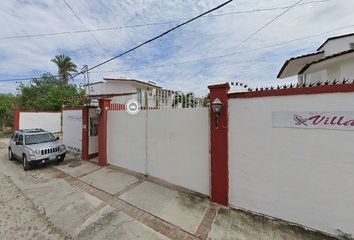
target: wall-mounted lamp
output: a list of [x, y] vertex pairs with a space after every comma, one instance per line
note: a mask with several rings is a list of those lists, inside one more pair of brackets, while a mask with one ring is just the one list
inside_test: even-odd
[[212, 109], [214, 113], [215, 121], [215, 125], [216, 123], [215, 127], [218, 128], [219, 122], [220, 112], [221, 114], [223, 104], [222, 103], [220, 100], [221, 99], [216, 98], [212, 103]]
[[98, 106], [95, 110], [96, 116], [99, 117], [101, 115], [102, 111], [100, 107]]

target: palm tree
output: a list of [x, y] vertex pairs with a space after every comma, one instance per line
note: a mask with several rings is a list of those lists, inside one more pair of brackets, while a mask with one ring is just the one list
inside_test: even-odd
[[70, 77], [71, 77], [73, 73], [77, 73], [77, 65], [73, 63], [70, 57], [63, 54], [59, 55], [56, 55], [51, 61], [55, 63], [58, 67], [58, 74], [62, 80], [63, 80], [64, 84], [68, 84], [69, 78]]

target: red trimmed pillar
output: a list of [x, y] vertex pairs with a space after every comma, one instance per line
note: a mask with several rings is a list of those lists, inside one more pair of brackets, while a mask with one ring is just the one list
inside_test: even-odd
[[[228, 96], [229, 84], [225, 83], [226, 84], [213, 85], [208, 87], [210, 90], [210, 129], [211, 137], [210, 141], [211, 145], [211, 201], [220, 204], [227, 206], [228, 204], [229, 181], [228, 160]], [[213, 102], [217, 97], [222, 103], [222, 109], [219, 118], [218, 128], [216, 128], [216, 122], [214, 113], [211, 106]]]
[[90, 106], [83, 106], [82, 109], [82, 150], [82, 160], [84, 160], [88, 161], [89, 159], [89, 112]]
[[19, 109], [15, 109], [14, 116], [14, 130], [19, 130], [20, 126], [20, 111]]
[[98, 143], [99, 144], [98, 151], [98, 164], [102, 166], [108, 165], [107, 164], [107, 125], [108, 111], [110, 106], [111, 100], [112, 99], [99, 99], [99, 106], [101, 110], [101, 114], [99, 118], [99, 122]]

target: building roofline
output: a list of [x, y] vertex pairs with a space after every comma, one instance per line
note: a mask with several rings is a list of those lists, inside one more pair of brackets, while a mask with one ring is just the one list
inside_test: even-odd
[[97, 81], [99, 82], [88, 83], [90, 84], [86, 84], [83, 86], [88, 86], [95, 85], [101, 83], [103, 83], [103, 81]]
[[326, 94], [346, 92], [354, 92], [354, 84], [349, 84], [323, 85], [319, 86], [307, 87], [289, 88], [277, 90], [277, 89], [261, 91], [242, 92], [238, 92], [228, 93], [228, 98], [237, 99], [251, 98], [266, 97], [270, 97], [291, 96], [296, 95], [319, 94]]
[[113, 78], [105, 78], [102, 80], [109, 81], [114, 81], [129, 82], [133, 82], [149, 86], [155, 88], [163, 88], [159, 86], [151, 83], [138, 80], [134, 79], [129, 79]]
[[303, 73], [311, 66], [318, 63], [331, 59], [348, 54], [353, 53], [354, 53], [354, 49], [349, 50], [345, 51], [330, 55], [324, 58], [317, 60], [305, 65], [299, 72], [298, 74], [302, 74]]
[[318, 51], [325, 45], [330, 41], [337, 39], [343, 38], [346, 37], [354, 36], [354, 33], [348, 33], [350, 34], [346, 34], [332, 37], [328, 38], [325, 42], [321, 44], [319, 48], [316, 50]]
[[306, 57], [313, 56], [320, 54], [323, 54], [324, 52], [325, 51], [321, 51], [319, 52], [318, 52], [302, 55], [295, 57], [293, 57], [287, 60], [286, 61], [283, 65], [279, 72], [277, 76], [277, 78], [280, 78], [281, 75], [291, 61], [302, 58]]
[[92, 82], [94, 83], [87, 84], [83, 86], [90, 86], [98, 84], [103, 83], [106, 81], [114, 81], [129, 82], [133, 82], [145, 85], [151, 87], [156, 88], [160, 88], [158, 89], [163, 88], [159, 86], [152, 83], [142, 81], [134, 79], [128, 79], [112, 78], [103, 78], [104, 81]]
[[137, 92], [126, 92], [128, 93], [124, 93], [100, 94], [93, 95], [79, 96], [68, 97], [63, 99], [65, 101], [74, 101], [78, 100], [93, 99], [103, 99], [116, 97], [121, 96], [128, 96], [137, 94]]

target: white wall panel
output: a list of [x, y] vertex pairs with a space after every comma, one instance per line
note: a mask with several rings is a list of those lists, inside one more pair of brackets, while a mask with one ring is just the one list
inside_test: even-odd
[[184, 109], [170, 109], [149, 111], [148, 120], [148, 171], [150, 175], [160, 178], [172, 183], [204, 194], [209, 195], [209, 139], [209, 121], [208, 108], [186, 108]]
[[352, 131], [316, 129], [272, 128], [272, 112], [279, 111], [353, 111], [354, 93], [334, 93], [332, 94], [323, 94], [271, 97], [264, 97], [244, 99], [230, 99], [229, 106], [230, 127], [229, 136], [229, 155], [230, 203], [236, 206], [304, 225], [330, 233], [336, 233], [336, 229], [340, 229], [345, 232], [354, 233], [354, 144], [354, 135]]
[[82, 145], [82, 110], [64, 110], [63, 113], [63, 142], [69, 149], [74, 148], [72, 149], [77, 149], [81, 151]]
[[162, 179], [169, 182], [204, 194], [209, 195], [209, 120], [207, 108], [196, 108], [194, 109], [176, 109], [150, 110], [147, 115], [145, 111], [141, 111], [136, 115], [131, 115], [124, 111], [109, 111], [108, 116], [108, 163], [142, 173], [147, 173], [152, 176]]
[[135, 115], [131, 115], [124, 111], [109, 111], [108, 114], [107, 137], [107, 153], [108, 163], [134, 171], [145, 174], [146, 172], [146, 115], [144, 110]]
[[41, 128], [47, 131], [49, 131], [53, 133], [57, 133], [62, 131], [61, 126], [61, 112], [20, 112], [19, 123], [19, 128], [22, 129]]

